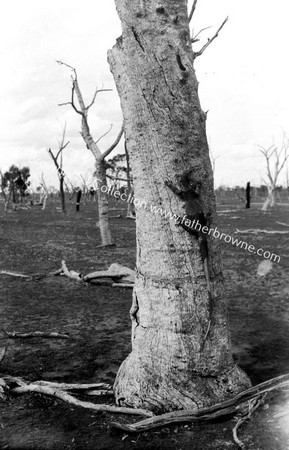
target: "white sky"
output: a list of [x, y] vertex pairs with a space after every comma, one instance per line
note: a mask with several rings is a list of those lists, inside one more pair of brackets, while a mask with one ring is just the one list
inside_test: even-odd
[[[86, 148], [79, 134], [81, 118], [68, 106], [59, 108], [58, 103], [69, 101], [71, 93], [70, 71], [54, 62], [58, 59], [76, 67], [84, 97], [89, 101], [96, 87], [111, 88], [114, 92], [100, 93], [90, 115], [90, 122], [95, 140], [113, 124], [113, 130], [99, 143], [102, 150], [106, 149], [114, 139], [122, 122], [119, 101], [106, 59], [106, 53], [120, 34], [120, 26], [113, 0], [102, 1], [98, 0], [10, 0], [1, 4], [0, 31], [0, 51], [1, 61], [0, 84], [0, 168], [3, 172], [12, 164], [31, 167], [33, 185], [38, 185], [42, 171], [48, 185], [57, 184], [57, 175], [52, 162], [47, 153], [48, 148], [57, 149], [63, 126], [67, 122], [67, 138], [71, 143], [64, 151], [64, 169], [70, 179], [80, 184], [79, 175], [88, 176], [93, 170], [93, 157]], [[220, 157], [216, 161], [215, 184], [244, 185], [247, 181], [259, 185], [264, 171], [264, 163], [258, 151], [258, 145], [268, 146], [281, 141], [283, 128], [289, 136], [289, 104], [288, 23], [289, 3], [285, 0], [276, 0], [273, 5], [270, 0], [199, 0], [194, 22], [195, 32], [212, 24], [212, 28], [203, 33], [204, 41], [213, 33], [228, 14], [229, 20], [216, 40], [196, 62], [197, 75], [200, 82], [200, 96], [203, 109], [209, 111], [207, 124], [209, 141], [213, 154]]]

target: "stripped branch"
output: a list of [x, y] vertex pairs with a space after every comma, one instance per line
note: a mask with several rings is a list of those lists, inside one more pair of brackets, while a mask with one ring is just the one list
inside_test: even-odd
[[228, 16], [223, 22], [216, 32], [213, 36], [212, 38], [208, 39], [207, 43], [198, 51], [196, 52], [194, 52], [194, 58], [195, 58], [202, 55], [207, 48], [217, 37], [219, 33], [227, 21], [228, 21]]

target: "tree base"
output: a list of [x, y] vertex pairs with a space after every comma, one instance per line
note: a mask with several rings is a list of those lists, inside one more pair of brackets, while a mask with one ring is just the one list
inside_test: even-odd
[[206, 407], [229, 399], [251, 386], [251, 382], [245, 373], [236, 365], [231, 368], [225, 373], [213, 375], [206, 375], [195, 373], [192, 376], [185, 379], [185, 373], [181, 372], [177, 374], [172, 366], [170, 373], [164, 374], [151, 370], [148, 374], [148, 367], [139, 363], [133, 364], [129, 356], [122, 364], [117, 375], [114, 386], [114, 392], [116, 401], [118, 405], [149, 410], [157, 414], [178, 410]]

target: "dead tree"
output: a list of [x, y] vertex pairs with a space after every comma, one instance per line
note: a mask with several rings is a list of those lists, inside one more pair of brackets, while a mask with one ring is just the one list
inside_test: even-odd
[[40, 198], [39, 203], [42, 203], [42, 210], [45, 210], [46, 208], [47, 199], [49, 194], [49, 191], [45, 182], [44, 177], [42, 172], [41, 179], [41, 180], [40, 184], [43, 190]]
[[289, 144], [289, 140], [284, 132], [282, 144], [279, 150], [277, 146], [273, 145], [266, 149], [266, 148], [259, 146], [259, 149], [265, 158], [266, 162], [266, 172], [267, 178], [263, 179], [267, 187], [268, 194], [265, 202], [262, 207], [262, 211], [267, 211], [268, 207], [274, 207], [276, 204], [276, 191], [277, 181], [280, 174], [289, 156], [288, 152]]
[[[59, 105], [71, 105], [75, 112], [81, 116], [81, 136], [82, 136], [87, 148], [91, 151], [95, 159], [95, 174], [97, 181], [97, 187], [99, 221], [98, 225], [100, 230], [101, 236], [102, 246], [110, 246], [115, 244], [111, 233], [108, 214], [109, 212], [106, 175], [106, 171], [107, 167], [105, 158], [111, 153], [118, 144], [123, 134], [123, 125], [114, 143], [106, 150], [102, 153], [99, 148], [98, 143], [110, 130], [95, 141], [92, 136], [88, 121], [88, 110], [94, 105], [97, 94], [101, 92], [111, 91], [111, 89], [96, 89], [91, 102], [87, 106], [85, 103], [79, 86], [76, 69], [60, 61], [56, 61], [60, 64], [64, 65], [72, 70], [72, 92], [71, 101]], [[78, 106], [76, 106], [75, 99], [75, 94], [77, 98]]]
[[[118, 403], [160, 412], [200, 407], [225, 400], [248, 387], [249, 380], [233, 361], [229, 337], [219, 241], [207, 232], [217, 224], [216, 207], [213, 186], [213, 177], [206, 134], [206, 113], [201, 109], [198, 93], [198, 85], [194, 68], [194, 59], [201, 55], [217, 35], [219, 30], [199, 51], [192, 51], [186, 0], [152, 0], [148, 2], [115, 0], [122, 27], [122, 35], [107, 56], [117, 87], [125, 120], [125, 134], [134, 180], [136, 215], [137, 254], [135, 282], [131, 309], [132, 331], [132, 350], [119, 369], [114, 386], [115, 397]], [[206, 224], [201, 228], [207, 236], [189, 231], [179, 224], [191, 215], [187, 228], [199, 219]], [[175, 220], [166, 220], [162, 214], [152, 213], [150, 209], [142, 207], [142, 201], [174, 215]]]
[[60, 190], [61, 204], [61, 208], [63, 213], [66, 213], [65, 198], [64, 186], [64, 182], [65, 174], [63, 170], [63, 164], [62, 153], [69, 143], [69, 141], [65, 142], [64, 143], [65, 139], [66, 125], [63, 130], [62, 140], [59, 143], [59, 149], [55, 156], [51, 149], [47, 150], [50, 155], [56, 167], [59, 180]]

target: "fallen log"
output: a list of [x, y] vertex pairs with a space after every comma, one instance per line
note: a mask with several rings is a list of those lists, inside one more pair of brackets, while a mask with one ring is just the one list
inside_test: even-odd
[[190, 423], [200, 421], [207, 421], [219, 419], [223, 417], [235, 415], [244, 408], [244, 404], [250, 400], [274, 390], [289, 386], [289, 373], [272, 379], [252, 387], [240, 393], [236, 396], [224, 402], [208, 407], [190, 410], [183, 410], [167, 413], [137, 422], [133, 424], [123, 424], [116, 422], [111, 423], [111, 427], [127, 433], [135, 433], [147, 431], [168, 426], [168, 425], [184, 423]]
[[65, 339], [71, 339], [71, 337], [67, 334], [56, 332], [45, 332], [37, 331], [25, 333], [17, 332], [9, 332], [3, 329], [2, 328], [3, 333], [9, 338], [33, 338], [37, 337], [44, 338]]

